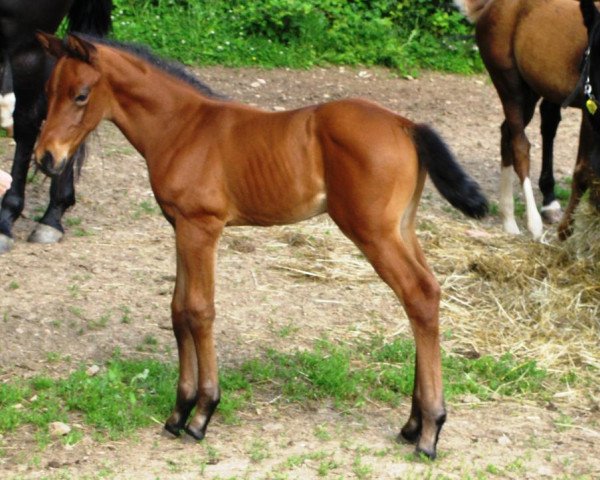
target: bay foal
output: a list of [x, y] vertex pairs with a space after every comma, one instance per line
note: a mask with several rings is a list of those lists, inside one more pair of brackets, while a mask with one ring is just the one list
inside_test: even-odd
[[201, 440], [220, 397], [213, 333], [214, 310], [214, 277], [217, 243], [225, 225], [269, 225], [293, 223], [326, 212], [366, 256], [382, 279], [392, 288], [406, 309], [416, 341], [416, 375], [410, 416], [400, 436], [417, 444], [417, 450], [435, 458], [438, 435], [446, 417], [443, 395], [439, 337], [439, 285], [427, 265], [415, 233], [415, 217], [427, 171], [445, 199], [470, 216], [484, 216], [488, 206], [476, 183], [465, 174], [437, 134], [426, 125], [418, 125], [366, 100], [347, 100], [315, 105], [291, 111], [272, 113], [212, 97], [209, 90], [177, 67], [131, 47], [69, 35], [64, 43], [52, 35], [37, 35], [47, 51], [59, 59], [47, 86], [49, 102], [48, 115], [35, 150], [35, 159], [47, 173], [58, 174], [73, 151], [103, 118], [113, 121], [146, 160], [155, 197], [175, 231], [177, 262], [176, 286], [172, 303], [172, 320], [179, 353], [179, 379], [175, 409], [164, 427], [176, 435], [182, 430]]

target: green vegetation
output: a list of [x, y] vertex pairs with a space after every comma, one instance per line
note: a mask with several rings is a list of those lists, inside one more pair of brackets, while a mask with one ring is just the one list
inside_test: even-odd
[[406, 74], [421, 68], [467, 73], [482, 70], [482, 64], [473, 42], [472, 27], [452, 5], [451, 0], [357, 0], [350, 2], [343, 0], [260, 0], [249, 2], [242, 0], [227, 0], [216, 2], [205, 0], [116, 0], [113, 17], [115, 38], [147, 44], [163, 55], [194, 65], [211, 65], [281, 67], [304, 68], [324, 64], [381, 65], [399, 69]]
[[[237, 422], [236, 412], [258, 395], [272, 394], [275, 388], [282, 401], [303, 403], [331, 398], [337, 408], [345, 410], [362, 407], [368, 401], [397, 406], [401, 396], [411, 395], [414, 372], [414, 348], [411, 340], [400, 339], [385, 345], [380, 338], [354, 345], [342, 346], [323, 340], [317, 342], [313, 350], [284, 353], [271, 350], [263, 357], [247, 361], [237, 368], [223, 369], [221, 373], [222, 400], [219, 409], [223, 422]], [[46, 376], [38, 376], [26, 381], [13, 382], [0, 385], [0, 433], [12, 430], [23, 424], [32, 424], [38, 427], [42, 439], [47, 437], [48, 424], [55, 421], [69, 422], [69, 415], [76, 413], [82, 422], [94, 428], [101, 437], [118, 438], [131, 433], [136, 429], [165, 419], [173, 406], [177, 374], [175, 365], [155, 360], [130, 360], [116, 355], [97, 374], [90, 376], [84, 366], [65, 379], [52, 379]], [[448, 400], [467, 392], [485, 400], [493, 394], [517, 396], [542, 394], [546, 372], [537, 368], [533, 360], [520, 363], [508, 355], [498, 359], [487, 357], [471, 360], [453, 355], [445, 355], [443, 359], [446, 393]], [[251, 446], [255, 456], [260, 456], [263, 450], [259, 444]], [[65, 441], [74, 441], [75, 433]]]

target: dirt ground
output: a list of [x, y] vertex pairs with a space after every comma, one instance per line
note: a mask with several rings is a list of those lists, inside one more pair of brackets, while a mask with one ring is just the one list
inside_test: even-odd
[[[411, 459], [412, 446], [395, 444], [394, 439], [409, 410], [409, 398], [398, 410], [372, 405], [344, 415], [326, 404], [313, 408], [263, 399], [240, 413], [240, 425], [225, 425], [217, 414], [210, 426], [207, 439], [202, 445], [163, 437], [160, 424], [140, 431], [133, 439], [99, 444], [87, 428], [83, 440], [71, 448], [58, 441], [39, 451], [32, 428], [24, 428], [0, 438], [6, 456], [0, 457], [0, 478], [273, 478], [520, 478], [600, 478], [600, 415], [587, 405], [565, 402], [551, 408], [544, 404], [506, 399], [483, 402], [467, 397], [448, 404], [449, 416], [439, 444], [440, 457], [433, 465]], [[34, 216], [44, 208], [49, 183], [40, 177], [29, 186], [26, 211], [15, 227], [16, 242], [13, 251], [0, 259], [0, 381], [42, 373], [63, 377], [80, 365], [102, 365], [118, 347], [125, 356], [150, 356], [176, 362], [176, 346], [170, 327], [169, 308], [174, 276], [174, 246], [171, 228], [154, 207], [144, 162], [112, 125], [103, 125], [90, 144], [91, 153], [78, 186], [78, 204], [66, 215], [72, 221], [63, 242], [49, 247], [25, 243]], [[356, 257], [348, 257], [349, 244], [326, 217], [320, 217], [297, 226], [269, 228], [232, 228], [226, 231], [219, 250], [216, 339], [221, 365], [235, 365], [271, 347], [284, 350], [310, 346], [323, 335], [341, 341], [370, 332], [389, 336], [410, 334], [406, 318], [390, 292], [372, 273], [361, 274], [359, 282], [347, 281], [369, 268]], [[401, 78], [384, 69], [327, 68], [304, 71], [207, 68], [198, 70], [199, 76], [216, 90], [241, 101], [275, 111], [350, 96], [371, 98], [416, 121], [431, 123], [443, 136], [492, 201], [498, 201], [500, 104], [486, 76], [465, 77], [426, 73], [415, 79]], [[326, 236], [329, 264], [318, 265], [323, 270], [335, 268], [342, 272], [326, 282], [305, 281], [294, 274], [287, 261], [295, 255], [292, 233]], [[579, 112], [565, 112], [556, 144], [556, 177], [570, 176], [575, 155]], [[449, 213], [428, 184], [422, 211], [431, 218]], [[537, 179], [541, 160], [537, 115], [531, 127], [533, 179]], [[8, 139], [0, 139], [0, 168], [9, 169], [13, 148]], [[501, 236], [499, 217], [492, 217], [476, 227]], [[148, 334], [158, 340], [156, 353], [140, 352], [138, 348]], [[293, 325], [295, 334], [284, 339], [278, 332]], [[466, 230], [476, 224], [457, 217]], [[289, 462], [292, 456], [304, 456], [302, 462]], [[327, 472], [319, 468], [329, 460]], [[120, 321], [126, 313], [130, 323]], [[486, 344], [477, 345], [485, 353]]]

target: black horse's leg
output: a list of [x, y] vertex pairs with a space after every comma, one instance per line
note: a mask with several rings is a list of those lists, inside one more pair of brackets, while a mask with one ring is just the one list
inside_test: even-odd
[[85, 146], [83, 143], [78, 149], [65, 170], [57, 177], [52, 177], [50, 191], [50, 201], [47, 209], [45, 213], [34, 230], [30, 234], [28, 241], [38, 243], [56, 243], [61, 239], [64, 233], [64, 229], [61, 222], [62, 216], [67, 209], [75, 204], [74, 173], [74, 167], [82, 158], [85, 154]]
[[34, 143], [42, 120], [45, 114], [45, 101], [42, 94], [43, 90], [45, 63], [43, 53], [39, 48], [33, 47], [22, 49], [10, 57], [13, 74], [13, 83], [16, 99], [14, 115], [14, 136], [16, 147], [11, 173], [13, 180], [11, 189], [5, 194], [0, 211], [0, 253], [8, 251], [13, 243], [11, 230], [14, 222], [20, 215], [24, 207], [24, 200], [25, 186]]
[[558, 126], [561, 120], [560, 105], [555, 104], [544, 99], [540, 106], [542, 145], [542, 168], [539, 180], [539, 187], [543, 197], [543, 204], [541, 210], [542, 219], [547, 223], [555, 223], [559, 222], [562, 216], [562, 211], [560, 203], [556, 200], [554, 191], [555, 181], [553, 173], [553, 150], [554, 140]]
[[[11, 173], [13, 180], [11, 189], [5, 194], [0, 211], [0, 254], [8, 251], [12, 246], [12, 226], [24, 209], [25, 186], [33, 149], [41, 123], [46, 113], [46, 101], [43, 94], [44, 82], [49, 70], [48, 60], [36, 41], [32, 40], [31, 44], [22, 47], [10, 57], [13, 74], [13, 83], [16, 99], [14, 118], [14, 136], [16, 147]], [[67, 208], [74, 204], [73, 167], [71, 162], [61, 177], [52, 180], [50, 192], [50, 203], [41, 223], [29, 237], [30, 241], [45, 243], [54, 243], [64, 235], [61, 220], [62, 215]], [[76, 155], [82, 155], [84, 151], [78, 151]]]

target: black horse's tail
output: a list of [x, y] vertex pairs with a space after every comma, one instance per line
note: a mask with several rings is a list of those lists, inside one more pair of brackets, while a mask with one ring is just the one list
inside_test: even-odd
[[68, 31], [73, 32], [80, 32], [100, 37], [104, 36], [111, 30], [112, 24], [111, 14], [113, 6], [113, 0], [75, 0], [68, 14]]
[[437, 133], [429, 125], [419, 124], [414, 128], [414, 138], [420, 163], [426, 168], [433, 183], [442, 196], [453, 206], [470, 217], [479, 218], [484, 217], [488, 211], [488, 203], [479, 186], [461, 167], [448, 147]]

